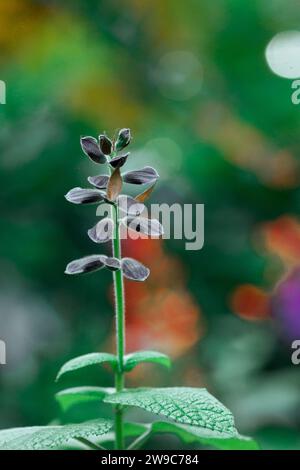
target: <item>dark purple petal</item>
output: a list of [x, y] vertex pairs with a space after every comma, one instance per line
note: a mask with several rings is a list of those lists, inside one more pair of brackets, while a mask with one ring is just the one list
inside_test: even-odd
[[65, 196], [66, 200], [72, 203], [77, 204], [81, 204], [98, 203], [104, 200], [105, 200], [105, 194], [98, 190], [94, 189], [86, 189], [78, 187], [76, 187], [69, 191]]
[[106, 155], [110, 155], [112, 150], [112, 141], [105, 135], [100, 135], [99, 138], [99, 142], [100, 150]]
[[112, 257], [108, 257], [106, 256], [104, 260], [103, 258], [103, 261], [106, 267], [112, 271], [115, 271], [120, 269], [121, 268], [121, 264], [119, 260], [116, 258]]
[[104, 264], [102, 259], [102, 255], [90, 255], [73, 261], [68, 264], [65, 271], [66, 274], [76, 274], [85, 273], [98, 270], [104, 267]]
[[154, 219], [147, 219], [143, 217], [126, 217], [123, 221], [128, 228], [144, 234], [156, 237], [163, 235], [164, 231], [163, 232], [163, 227], [158, 220]]
[[93, 162], [98, 163], [106, 163], [106, 158], [104, 154], [100, 149], [98, 142], [95, 138], [88, 136], [80, 139], [82, 149], [83, 151]]
[[120, 213], [120, 217], [123, 217], [127, 215], [135, 217], [141, 215], [145, 209], [146, 209], [144, 204], [138, 202], [133, 198], [129, 196], [125, 195], [120, 195], [118, 198], [118, 204]]
[[111, 240], [113, 233], [113, 222], [112, 220], [108, 218], [104, 218], [93, 227], [92, 228], [88, 230], [88, 235], [90, 239], [96, 243], [104, 243], [110, 240]]
[[113, 158], [109, 161], [110, 165], [114, 168], [118, 168], [122, 167], [125, 163], [129, 155], [129, 152], [123, 155], [117, 156]]
[[107, 175], [99, 175], [97, 176], [89, 176], [88, 178], [88, 182], [94, 186], [100, 189], [106, 189], [108, 181], [109, 181], [109, 176]]
[[131, 137], [130, 129], [126, 128], [119, 130], [119, 132], [118, 137], [116, 142], [116, 146], [115, 146], [117, 151], [121, 150], [127, 146], [130, 143]]
[[123, 258], [121, 261], [121, 265], [123, 274], [128, 280], [142, 281], [146, 280], [150, 273], [150, 270], [141, 263], [134, 259], [130, 258]]
[[136, 170], [128, 172], [122, 175], [123, 177], [123, 181], [127, 183], [135, 184], [139, 184], [152, 183], [156, 181], [159, 177], [159, 176], [155, 169], [151, 167], [145, 167], [140, 170]]

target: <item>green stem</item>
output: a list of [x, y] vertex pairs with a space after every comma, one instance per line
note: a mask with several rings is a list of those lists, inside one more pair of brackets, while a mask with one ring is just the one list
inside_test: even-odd
[[[118, 368], [115, 377], [115, 384], [116, 392], [122, 391], [124, 387], [124, 365], [125, 343], [125, 319], [124, 296], [123, 278], [122, 271], [118, 270], [113, 273], [115, 298], [116, 337], [116, 343], [118, 363]], [[123, 407], [117, 404], [115, 415], [115, 447], [119, 450], [124, 449], [123, 415]], [[113, 251], [113, 256], [121, 260], [121, 244], [119, 226], [119, 221], [118, 206], [113, 204], [112, 209], [112, 213], [114, 224]]]
[[142, 434], [129, 446], [127, 450], [134, 450], [138, 449], [147, 441], [150, 436], [152, 432], [151, 428], [149, 428]]
[[89, 440], [82, 437], [81, 437], [74, 438], [83, 444], [87, 447], [92, 450], [106, 450], [105, 448], [90, 441]]

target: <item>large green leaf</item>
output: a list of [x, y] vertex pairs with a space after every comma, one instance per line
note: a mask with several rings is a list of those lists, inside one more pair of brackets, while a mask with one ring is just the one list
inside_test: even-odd
[[146, 362], [153, 363], [157, 363], [164, 366], [169, 368], [171, 366], [171, 362], [170, 358], [166, 355], [162, 353], [155, 351], [138, 351], [132, 353], [125, 356], [124, 361], [124, 370], [128, 372], [132, 370], [136, 366], [141, 363]]
[[84, 386], [80, 387], [75, 387], [62, 390], [58, 392], [55, 396], [56, 399], [64, 411], [66, 411], [71, 407], [78, 404], [86, 402], [95, 401], [102, 401], [105, 396], [110, 393], [113, 393], [115, 389], [111, 388], [106, 388], [91, 386]]
[[104, 402], [139, 407], [145, 410], [156, 414], [165, 416], [177, 422], [200, 427], [222, 433], [228, 437], [235, 436], [237, 432], [231, 412], [214, 397], [208, 393], [206, 389], [188, 388], [179, 388], [135, 389], [118, 393], [105, 397]]
[[55, 380], [59, 380], [61, 376], [67, 373], [83, 368], [97, 364], [108, 363], [112, 366], [113, 370], [117, 365], [117, 359], [115, 355], [107, 353], [88, 353], [90, 354], [83, 355], [72, 359], [64, 364], [59, 371]]
[[16, 428], [0, 431], [0, 450], [47, 450], [58, 449], [67, 444], [70, 440], [80, 438], [84, 439], [95, 438], [106, 433], [112, 428], [113, 424], [111, 420], [98, 419], [100, 420], [87, 422], [79, 424], [72, 424], [61, 426], [39, 426], [20, 428]]

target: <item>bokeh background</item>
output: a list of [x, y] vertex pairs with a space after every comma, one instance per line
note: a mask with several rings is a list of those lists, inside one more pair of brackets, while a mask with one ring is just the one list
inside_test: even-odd
[[[153, 271], [147, 284], [126, 283], [127, 315], [127, 351], [150, 347], [169, 353], [175, 362], [170, 374], [151, 366], [140, 366], [128, 376], [127, 385], [205, 386], [233, 411], [239, 431], [256, 437], [264, 448], [300, 448], [300, 367], [291, 363], [291, 342], [300, 337], [300, 192], [299, 188], [300, 108], [291, 102], [292, 79], [300, 76], [299, 64], [291, 63], [288, 51], [299, 51], [299, 33], [289, 33], [299, 29], [300, 9], [295, 0], [215, 0], [163, 0], [83, 0], [47, 1], [12, 0], [0, 2], [0, 79], [7, 83], [6, 105], [0, 105], [0, 209], [0, 337], [7, 343], [7, 365], [0, 367], [0, 427], [45, 424], [55, 419], [64, 422], [108, 414], [108, 409], [89, 406], [62, 416], [52, 395], [67, 385], [113, 385], [110, 371], [103, 368], [72, 376], [59, 385], [53, 382], [58, 369], [67, 359], [90, 351], [113, 350], [113, 327], [111, 274], [103, 271], [94, 275], [68, 277], [63, 274], [68, 261], [98, 251], [85, 233], [95, 222], [95, 206], [79, 207], [68, 204], [63, 196], [72, 186], [85, 186], [86, 177], [97, 173], [99, 169], [82, 154], [78, 139], [83, 135], [113, 134], [117, 128], [130, 127], [133, 134], [129, 170], [152, 164], [162, 176], [150, 202], [205, 203], [205, 245], [201, 251], [186, 251], [182, 240], [124, 242], [123, 253], [143, 261]], [[271, 40], [284, 31], [285, 48]], [[168, 448], [176, 445], [169, 439], [151, 444]]]

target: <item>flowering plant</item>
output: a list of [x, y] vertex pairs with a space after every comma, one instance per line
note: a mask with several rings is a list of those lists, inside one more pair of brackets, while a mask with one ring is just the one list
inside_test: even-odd
[[[54, 449], [71, 447], [81, 449], [110, 449], [113, 441], [115, 449], [136, 449], [141, 447], [149, 437], [156, 434], [171, 433], [180, 438], [183, 443], [217, 447], [221, 449], [254, 449], [258, 447], [252, 439], [242, 436], [237, 432], [231, 412], [205, 389], [188, 387], [162, 388], [143, 388], [129, 389], [125, 388], [125, 374], [143, 362], [155, 363], [168, 368], [171, 364], [169, 357], [161, 352], [153, 351], [137, 351], [129, 354], [125, 354], [125, 307], [123, 278], [141, 282], [145, 281], [150, 273], [149, 269], [140, 262], [132, 258], [122, 257], [120, 231], [121, 227], [155, 237], [163, 235], [163, 228], [157, 220], [147, 218], [144, 203], [150, 195], [159, 177], [157, 171], [149, 165], [139, 170], [121, 173], [121, 169], [125, 165], [130, 153], [122, 153], [131, 141], [130, 129], [121, 129], [116, 139], [111, 141], [106, 135], [100, 135], [98, 139], [91, 137], [81, 137], [81, 146], [84, 153], [96, 164], [108, 166], [110, 174], [91, 176], [87, 179], [93, 187], [86, 189], [77, 187], [66, 193], [66, 199], [75, 204], [109, 204], [110, 214], [102, 219], [87, 232], [90, 239], [97, 244], [111, 242], [112, 252], [110, 256], [103, 254], [92, 254], [70, 262], [66, 268], [66, 274], [71, 275], [94, 272], [104, 268], [112, 271], [115, 297], [116, 343], [116, 355], [105, 352], [94, 352], [72, 359], [63, 365], [57, 375], [57, 381], [66, 374], [91, 366], [108, 363], [114, 373], [115, 381], [115, 388], [95, 387], [73, 387], [59, 391], [55, 396], [64, 412], [73, 405], [93, 401], [101, 401], [114, 407], [114, 420], [106, 419], [98, 419], [77, 424], [73, 424], [12, 429], [0, 431], [0, 449]], [[127, 407], [136, 407], [154, 413], [162, 418], [150, 423], [136, 423], [125, 421], [124, 416]], [[139, 185], [147, 184], [148, 188], [134, 198], [121, 193], [124, 183]]]

